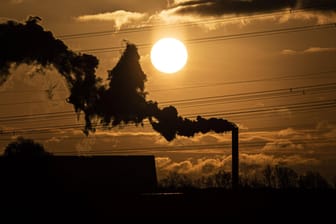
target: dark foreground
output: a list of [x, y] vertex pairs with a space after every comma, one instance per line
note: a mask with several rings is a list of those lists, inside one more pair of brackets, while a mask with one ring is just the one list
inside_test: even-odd
[[336, 211], [336, 190], [281, 190], [273, 190], [265, 189], [261, 190], [241, 189], [236, 191], [220, 189], [194, 190], [189, 190], [182, 193], [175, 192], [165, 193], [157, 188], [154, 156], [119, 156], [97, 157], [70, 157], [24, 158], [10, 158], [0, 157], [0, 223], [99, 223], [118, 223], [128, 220], [152, 220], [158, 223], [165, 220], [185, 220], [190, 221], [207, 220], [218, 220], [222, 223], [258, 223], [262, 222], [273, 223], [290, 223], [294, 220], [300, 223], [306, 221], [320, 223], [335, 223]]
[[93, 223], [111, 223], [116, 220], [155, 220], [159, 222], [163, 220], [177, 220], [184, 219], [189, 221], [202, 219], [207, 220], [221, 220], [221, 223], [242, 223], [246, 221], [250, 223], [269, 222], [289, 222], [295, 220], [300, 222], [313, 220], [320, 222], [329, 220], [328, 223], [334, 223], [336, 215], [336, 191], [290, 191], [248, 190], [233, 191], [223, 190], [213, 190], [193, 191], [182, 193], [148, 193], [144, 194], [134, 193], [126, 193], [100, 192], [98, 188], [91, 192], [48, 192], [47, 190], [27, 192], [2, 192], [1, 209], [1, 219], [8, 221], [37, 221], [47, 223], [63, 223], [89, 221]]

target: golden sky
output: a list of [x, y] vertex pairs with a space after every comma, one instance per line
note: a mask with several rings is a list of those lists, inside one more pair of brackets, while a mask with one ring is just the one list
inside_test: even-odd
[[[147, 76], [146, 89], [149, 99], [159, 102], [159, 106], [174, 105], [182, 116], [195, 119], [197, 115], [228, 119], [240, 127], [240, 151], [242, 167], [247, 169], [268, 164], [284, 164], [300, 170], [316, 169], [328, 177], [336, 176], [336, 156], [335, 152], [336, 122], [334, 117], [336, 105], [336, 25], [336, 5], [333, 1], [283, 0], [269, 1], [265, 0], [243, 1], [226, 0], [222, 1], [150, 0], [144, 2], [129, 0], [88, 0], [76, 1], [60, 0], [56, 1], [36, 0], [5, 0], [0, 3], [0, 21], [15, 20], [23, 22], [32, 14], [42, 18], [41, 25], [65, 43], [71, 50], [96, 55], [100, 61], [96, 74], [106, 80], [108, 70], [112, 69], [120, 58], [126, 40], [138, 46], [141, 66]], [[128, 126], [105, 130], [100, 130], [86, 138], [82, 132], [83, 118], [78, 119], [71, 105], [65, 102], [69, 92], [62, 77], [53, 70], [40, 71], [36, 66], [22, 65], [11, 71], [11, 76], [0, 88], [0, 131], [0, 149], [19, 136], [31, 138], [41, 143], [50, 151], [56, 154], [154, 154], [157, 159], [157, 166], [164, 171], [175, 170], [184, 173], [199, 174], [205, 166], [210, 167], [206, 172], [214, 172], [222, 167], [230, 169], [230, 134], [209, 133], [192, 138], [180, 137], [169, 143], [146, 123], [143, 127]], [[151, 64], [149, 55], [152, 44], [164, 37], [174, 37], [183, 41], [188, 49], [189, 58], [185, 68], [173, 75], [166, 75], [157, 71]]]

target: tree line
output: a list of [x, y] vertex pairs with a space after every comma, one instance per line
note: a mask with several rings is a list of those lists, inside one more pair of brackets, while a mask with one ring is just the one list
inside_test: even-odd
[[[251, 176], [241, 175], [239, 184], [241, 189], [298, 189], [309, 190], [320, 189], [318, 190], [336, 189], [336, 175], [332, 184], [318, 172], [314, 171], [310, 171], [300, 174], [293, 169], [282, 165], [266, 165], [258, 175]], [[160, 190], [176, 190], [199, 189], [211, 189], [215, 188], [220, 189], [231, 189], [232, 183], [232, 177], [231, 172], [221, 170], [216, 173], [208, 176], [201, 176], [195, 179], [187, 175], [176, 172], [171, 172], [163, 178], [159, 179], [158, 184]], [[20, 137], [17, 140], [10, 143], [6, 146], [3, 155], [5, 157], [13, 157], [24, 158], [52, 156], [52, 154], [46, 151], [44, 147], [40, 144], [31, 139], [27, 139]]]

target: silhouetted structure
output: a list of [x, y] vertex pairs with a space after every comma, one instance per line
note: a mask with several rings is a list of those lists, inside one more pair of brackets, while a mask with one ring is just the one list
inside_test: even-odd
[[239, 185], [239, 131], [238, 127], [234, 127], [232, 130], [232, 189], [237, 189]]
[[34, 157], [30, 158], [16, 157], [0, 157], [0, 176], [2, 184], [1, 188], [5, 188], [10, 192], [18, 188], [22, 190], [29, 186], [33, 189], [38, 189], [42, 187], [49, 187], [55, 190], [63, 192], [106, 192], [112, 193], [115, 192], [151, 192], [155, 191], [157, 183], [154, 156], [95, 156], [89, 157], [67, 156], [51, 156], [49, 157]]

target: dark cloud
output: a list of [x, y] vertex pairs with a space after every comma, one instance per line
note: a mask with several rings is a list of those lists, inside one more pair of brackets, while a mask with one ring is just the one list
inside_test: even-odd
[[96, 125], [101, 123], [105, 126], [112, 127], [125, 124], [143, 124], [144, 119], [148, 119], [155, 130], [157, 131], [169, 141], [173, 140], [178, 135], [191, 137], [198, 133], [206, 133], [212, 131], [219, 133], [230, 131], [236, 126], [227, 120], [214, 118], [206, 119], [198, 116], [196, 120], [192, 120], [179, 116], [175, 107], [171, 106], [161, 109], [156, 102], [146, 100], [145, 83], [146, 79], [146, 75], [142, 70], [139, 61], [140, 57], [135, 45], [130, 43], [126, 43], [126, 47], [120, 59], [114, 68], [108, 72], [108, 76], [109, 86], [104, 86], [99, 78], [97, 78], [95, 73], [98, 65], [98, 59], [91, 55], [76, 53], [70, 50], [62, 41], [55, 39], [51, 32], [45, 31], [38, 23], [39, 17], [30, 17], [25, 24], [10, 21], [4, 24], [0, 24], [0, 77], [1, 83], [5, 82], [10, 73], [10, 69], [12, 65], [18, 65], [24, 63], [46, 67], [54, 66], [60, 74], [64, 76], [68, 84], [70, 91], [70, 95], [67, 101], [73, 105], [76, 112], [84, 111], [86, 124], [84, 131], [87, 135], [90, 131], [95, 131]]
[[267, 0], [192, 0], [190, 1], [186, 1], [179, 4], [174, 5], [175, 10], [176, 8], [176, 13], [183, 14], [189, 14], [206, 15], [204, 16], [213, 15], [238, 14], [253, 14], [263, 12], [270, 12], [278, 10], [290, 8], [293, 9], [304, 9], [318, 11], [336, 11], [336, 1], [332, 0], [271, 0], [273, 1]]

